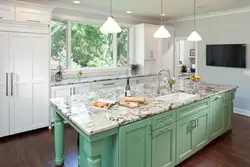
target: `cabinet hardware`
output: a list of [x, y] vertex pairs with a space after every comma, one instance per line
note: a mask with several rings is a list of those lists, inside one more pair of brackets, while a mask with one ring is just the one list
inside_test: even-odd
[[14, 88], [13, 83], [13, 73], [11, 73], [11, 96], [13, 96], [13, 86]]
[[195, 123], [196, 121], [196, 127], [198, 127], [198, 119], [196, 119]]
[[114, 85], [116, 83], [107, 83], [105, 84], [102, 85], [104, 86]]
[[196, 120], [192, 120], [191, 122], [193, 126], [194, 129], [196, 126]]
[[6, 73], [6, 96], [8, 96], [9, 92], [8, 94], [9, 86], [8, 88], [9, 85], [9, 81], [8, 83], [9, 79], [8, 81], [8, 75], [10, 74]]
[[34, 20], [27, 20], [27, 22], [40, 23], [40, 21]]
[[148, 134], [151, 135], [152, 135], [152, 127], [153, 126], [149, 125], [149, 130]]
[[218, 96], [214, 98], [216, 99], [212, 100], [215, 101], [222, 98], [222, 96]]

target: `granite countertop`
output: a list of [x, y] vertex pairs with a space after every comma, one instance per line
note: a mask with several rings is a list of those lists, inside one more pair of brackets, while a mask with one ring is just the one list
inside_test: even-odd
[[73, 79], [69, 79], [63, 80], [59, 82], [53, 81], [51, 83], [51, 87], [59, 86], [63, 86], [67, 85], [76, 84], [90, 83], [97, 82], [113, 80], [124, 79], [131, 78], [135, 78], [146, 77], [155, 76], [158, 74], [154, 73], [149, 73], [147, 74], [142, 74], [130, 75], [132, 74], [125, 75], [127, 74], [121, 75], [116, 75], [104, 76], [90, 77], [82, 78], [81, 80]]
[[150, 99], [152, 102], [148, 105], [140, 107], [135, 109], [131, 109], [123, 107], [116, 105], [112, 107], [107, 111], [99, 109], [95, 109], [91, 107], [92, 102], [93, 98], [98, 99], [110, 99], [116, 100], [124, 96], [124, 88], [119, 87], [101, 90], [97, 92], [92, 92], [86, 95], [81, 94], [63, 98], [57, 98], [51, 99], [51, 105], [59, 112], [66, 117], [76, 125], [88, 135], [92, 135], [98, 133], [121, 126], [139, 120], [177, 108], [200, 100], [208, 98], [214, 95], [232, 90], [237, 89], [237, 86], [225, 85], [208, 84], [202, 83], [198, 85], [189, 82], [184, 85], [181, 85], [177, 82], [175, 90], [178, 92], [182, 92], [192, 94], [198, 94], [198, 97], [199, 98], [183, 102], [171, 102], [157, 99], [158, 96], [163, 96], [171, 93], [166, 87], [162, 87], [160, 95], [156, 95], [156, 84], [141, 84], [136, 87], [132, 87], [132, 96], [143, 97]]

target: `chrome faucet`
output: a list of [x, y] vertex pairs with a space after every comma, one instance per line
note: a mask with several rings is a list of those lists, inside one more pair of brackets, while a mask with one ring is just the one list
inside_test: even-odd
[[159, 96], [161, 88], [160, 85], [160, 76], [161, 72], [165, 71], [168, 75], [169, 79], [170, 77], [170, 70], [161, 69], [161, 71], [160, 69], [158, 73], [157, 74], [157, 93]]

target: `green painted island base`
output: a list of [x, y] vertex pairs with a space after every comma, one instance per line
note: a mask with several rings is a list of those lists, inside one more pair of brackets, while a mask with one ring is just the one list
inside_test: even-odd
[[61, 114], [55, 108], [55, 139], [56, 165], [62, 165], [64, 161], [64, 120], [68, 122], [80, 135], [79, 158], [78, 162], [80, 167], [164, 167], [173, 167], [179, 164], [192, 155], [203, 148], [210, 142], [228, 131], [232, 129], [232, 124], [233, 102], [235, 95], [235, 90], [224, 93], [218, 94], [206, 99], [157, 115], [113, 129], [93, 135], [87, 135], [73, 123]]

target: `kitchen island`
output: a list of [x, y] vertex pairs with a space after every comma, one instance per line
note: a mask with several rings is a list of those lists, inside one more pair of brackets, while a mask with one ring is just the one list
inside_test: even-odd
[[55, 140], [56, 164], [61, 165], [64, 161], [64, 121], [67, 121], [80, 135], [79, 167], [171, 167], [178, 164], [205, 146], [211, 141], [232, 128], [231, 120], [233, 109], [233, 101], [237, 87], [228, 85], [202, 84], [194, 84], [190, 83], [183, 86], [176, 85], [175, 89], [176, 93], [169, 92], [167, 88], [163, 87], [160, 94], [156, 94], [156, 86], [151, 84], [143, 84], [131, 89], [134, 96], [150, 99], [151, 103], [135, 109], [131, 109], [115, 105], [107, 111], [91, 107], [93, 99], [111, 99], [116, 100], [124, 96], [124, 88], [119, 87], [115, 88], [101, 90], [97, 92], [92, 92], [88, 94], [81, 94], [68, 97], [51, 99], [51, 105], [55, 112]]

